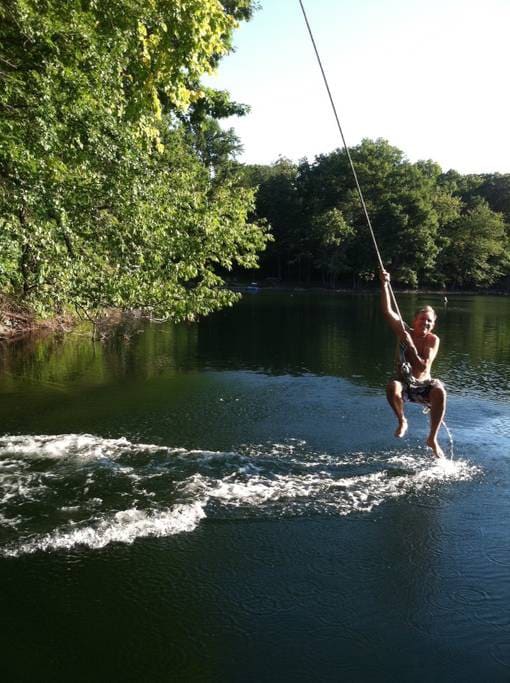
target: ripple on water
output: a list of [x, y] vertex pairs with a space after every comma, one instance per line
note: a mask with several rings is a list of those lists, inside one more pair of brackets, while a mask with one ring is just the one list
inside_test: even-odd
[[466, 580], [462, 576], [455, 579], [450, 579], [442, 585], [441, 590], [436, 593], [427, 589], [423, 591], [425, 604], [429, 604], [432, 609], [438, 611], [443, 610], [445, 611], [458, 609], [459, 605], [470, 606], [480, 606], [489, 600], [490, 596], [482, 587], [466, 584]]
[[510, 567], [510, 549], [507, 547], [490, 547], [485, 549], [486, 558], [490, 561], [504, 567]]
[[449, 640], [461, 639], [465, 638], [466, 612], [458, 607], [456, 609], [438, 608], [432, 608], [428, 611], [420, 616], [414, 615], [408, 619], [408, 625], [418, 631], [437, 638], [446, 638]]
[[6, 521], [1, 554], [11, 556], [39, 551], [68, 550], [74, 547], [102, 548], [111, 543], [133, 543], [137, 538], [166, 536], [193, 531], [204, 517], [231, 519], [256, 519], [324, 515], [337, 517], [370, 512], [384, 503], [413, 494], [420, 494], [421, 500], [435, 494], [444, 483], [472, 479], [480, 470], [465, 461], [433, 460], [422, 452], [325, 453], [312, 450], [303, 441], [291, 440], [287, 443], [243, 445], [234, 451], [218, 452], [132, 443], [125, 438], [107, 439], [87, 434], [6, 436], [0, 438], [0, 513]]
[[510, 639], [498, 642], [492, 645], [489, 650], [490, 656], [497, 662], [505, 667], [510, 668]]

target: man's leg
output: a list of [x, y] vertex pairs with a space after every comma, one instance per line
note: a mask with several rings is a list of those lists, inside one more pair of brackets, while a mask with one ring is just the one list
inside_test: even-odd
[[428, 446], [432, 449], [437, 457], [444, 457], [444, 453], [439, 445], [437, 437], [445, 412], [446, 406], [446, 391], [442, 383], [437, 381], [431, 389], [429, 397], [430, 405], [430, 432], [426, 442]]
[[387, 399], [395, 414], [398, 420], [398, 426], [395, 432], [395, 436], [401, 438], [405, 435], [408, 427], [407, 421], [404, 415], [404, 404], [402, 395], [403, 387], [402, 383], [396, 380], [393, 380], [388, 383], [386, 390]]

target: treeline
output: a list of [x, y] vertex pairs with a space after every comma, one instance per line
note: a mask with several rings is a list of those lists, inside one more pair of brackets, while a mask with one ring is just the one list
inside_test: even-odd
[[[443, 172], [437, 163], [430, 161], [409, 162], [402, 151], [380, 139], [366, 140], [350, 150], [383, 260], [398, 285], [411, 287], [426, 286], [446, 288], [509, 288], [510, 174], [462, 175], [454, 171]], [[274, 239], [262, 258], [261, 277], [328, 286], [363, 286], [375, 277], [377, 263], [374, 249], [346, 153], [341, 149], [319, 156], [312, 162], [304, 160], [296, 164], [283, 158], [269, 166], [248, 166], [244, 168], [246, 185], [258, 187], [254, 217], [269, 222]]]
[[[203, 86], [201, 80], [232, 48], [233, 30], [253, 13], [254, 0], [152, 0], [146, 3], [126, 0], [12, 0], [0, 3], [0, 325], [5, 302], [48, 316], [71, 311], [96, 319], [105, 309], [140, 309], [159, 317], [191, 320], [234, 302], [238, 296], [224, 285], [230, 273], [251, 272], [261, 264], [256, 276], [321, 284], [358, 286], [374, 277], [374, 253], [345, 153], [340, 151], [296, 164], [283, 159], [270, 166], [245, 166], [234, 161], [242, 146], [231, 130], [223, 130], [217, 121], [234, 114], [242, 115], [247, 108], [230, 100], [228, 93]], [[402, 152], [382, 140], [366, 141], [351, 150], [383, 256], [397, 283], [411, 286], [502, 287], [509, 270], [510, 179], [509, 175], [469, 176], [443, 172], [434, 162], [408, 163]]]
[[227, 93], [204, 87], [200, 80], [231, 49], [232, 33], [240, 21], [251, 17], [252, 0], [152, 0], [146, 3], [129, 0], [11, 0], [0, 3], [0, 295], [45, 315], [72, 310], [94, 317], [107, 307], [139, 308], [176, 319], [191, 319], [233, 302], [237, 296], [224, 286], [223, 274], [235, 266], [254, 268], [266, 241], [266, 230], [247, 217], [253, 211], [255, 190], [240, 181], [239, 169], [231, 162], [238, 143], [233, 135], [220, 129], [218, 119], [246, 110], [230, 100]]

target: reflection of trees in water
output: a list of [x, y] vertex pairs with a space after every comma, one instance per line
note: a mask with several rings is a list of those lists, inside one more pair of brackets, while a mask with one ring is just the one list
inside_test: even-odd
[[[265, 293], [248, 297], [235, 309], [223, 312], [203, 322], [199, 327], [199, 341], [200, 357], [208, 359], [215, 367], [237, 369], [246, 368], [279, 374], [309, 372], [344, 377], [362, 385], [381, 386], [393, 372], [395, 342], [380, 313], [378, 295], [361, 295], [323, 292], [297, 292], [291, 293]], [[439, 316], [437, 330], [442, 342], [435, 368], [435, 375], [451, 377], [454, 387], [459, 384], [458, 371], [471, 382], [472, 376], [482, 371], [491, 375], [510, 372], [510, 329], [507, 324], [510, 302], [507, 298], [451, 296], [447, 308], [443, 302], [443, 294], [397, 294], [404, 319], [411, 322], [417, 309], [428, 303], [435, 307]]]
[[90, 335], [74, 333], [65, 335], [58, 334], [28, 337], [5, 346], [0, 356], [2, 381], [2, 386], [7, 389], [13, 388], [23, 382], [38, 384], [57, 390], [65, 390], [64, 384], [74, 379], [86, 376], [99, 379], [104, 373], [101, 347], [91, 342]]
[[[245, 369], [276, 374], [312, 373], [343, 377], [358, 384], [381, 387], [393, 371], [395, 340], [380, 314], [378, 294], [350, 294], [323, 292], [263, 292], [256, 295], [249, 295], [236, 307], [218, 313], [196, 324], [148, 324], [138, 320], [124, 321], [102, 342], [93, 342], [87, 333], [27, 339], [4, 347], [0, 359], [3, 387], [7, 389], [22, 381], [44, 384], [57, 390], [64, 386], [101, 384], [118, 379], [147, 379], [197, 369], [234, 370]], [[442, 342], [434, 373], [445, 379], [452, 389], [494, 390], [495, 384], [503, 390], [510, 384], [510, 299], [502, 297], [451, 295], [448, 307], [444, 307], [441, 294], [397, 294], [404, 318], [411, 322], [415, 310], [427, 302], [435, 306], [439, 315], [437, 330]]]
[[508, 323], [510, 316], [510, 300], [506, 297], [463, 297], [450, 297], [451, 302], [444, 314], [444, 319], [440, 324], [445, 331], [442, 336], [443, 346], [437, 364], [438, 370], [453, 389], [460, 391], [470, 391], [484, 394], [488, 393], [493, 397], [508, 394], [510, 386], [510, 327]]
[[381, 374], [379, 350], [375, 349], [375, 356], [372, 342], [382, 321], [379, 311], [377, 298], [372, 295], [346, 295], [327, 292], [297, 292], [293, 293], [268, 293], [247, 297], [233, 310], [223, 312], [203, 322], [199, 328], [200, 357], [209, 357], [216, 366], [237, 369], [245, 368], [278, 374], [307, 372], [347, 377], [359, 374], [377, 382]]
[[186, 323], [177, 324], [167, 323], [144, 323], [140, 322], [126, 334], [119, 334], [109, 337], [105, 343], [105, 362], [115, 377], [147, 379], [182, 370], [188, 370], [194, 367], [194, 360], [196, 353], [197, 325]]
[[[471, 308], [469, 319], [469, 339], [464, 333], [459, 341], [464, 344], [464, 348], [468, 350], [472, 358], [477, 360], [510, 361], [510, 327], [508, 323], [510, 316], [510, 301], [506, 298], [473, 297], [470, 302]], [[460, 320], [459, 326], [466, 320], [464, 315], [464, 320]]]
[[189, 359], [195, 358], [197, 331], [197, 326], [188, 324], [172, 325], [149, 324], [139, 321], [125, 321], [116, 326], [102, 341], [92, 340], [89, 332], [75, 332], [63, 335], [29, 337], [4, 346], [0, 358], [0, 370], [2, 374], [2, 383], [5, 388], [18, 384], [20, 380], [35, 383], [58, 389], [60, 385], [73, 384], [74, 380], [87, 385], [101, 384], [120, 377], [147, 379], [175, 369], [190, 369]]

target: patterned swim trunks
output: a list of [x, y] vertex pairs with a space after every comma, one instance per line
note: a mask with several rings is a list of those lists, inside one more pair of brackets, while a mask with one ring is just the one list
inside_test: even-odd
[[415, 380], [410, 383], [403, 383], [403, 399], [411, 402], [428, 404], [431, 390], [433, 387], [440, 386], [440, 381], [434, 379], [420, 381]]

